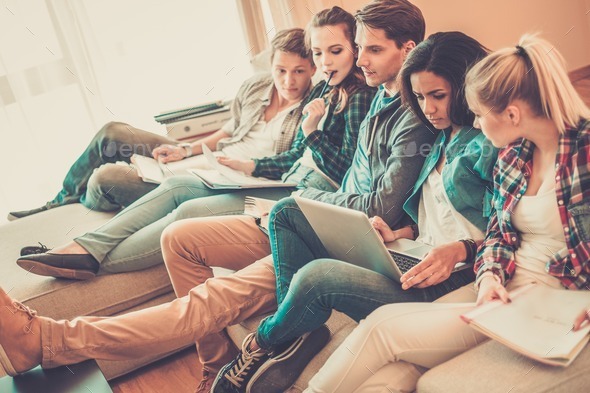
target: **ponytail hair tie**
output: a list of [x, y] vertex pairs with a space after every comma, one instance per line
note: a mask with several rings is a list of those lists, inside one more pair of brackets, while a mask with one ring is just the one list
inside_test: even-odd
[[526, 58], [527, 56], [526, 50], [521, 46], [520, 45], [516, 45], [516, 54], [519, 56]]

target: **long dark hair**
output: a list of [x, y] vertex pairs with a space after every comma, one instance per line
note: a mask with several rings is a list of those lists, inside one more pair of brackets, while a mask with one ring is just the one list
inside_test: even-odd
[[[356, 32], [356, 22], [354, 16], [338, 6], [334, 7], [320, 11], [314, 16], [305, 29], [306, 39], [306, 44], [309, 50], [311, 50], [311, 29], [327, 26], [343, 26], [346, 35], [349, 41], [351, 50], [353, 50], [355, 60], [357, 55], [354, 40]], [[346, 77], [339, 85], [332, 88], [329, 94], [329, 102], [336, 105], [336, 113], [342, 112], [346, 108], [349, 96], [354, 94], [358, 89], [366, 87], [366, 83], [364, 75], [360, 68], [353, 64], [352, 69]]]
[[451, 85], [451, 100], [449, 113], [450, 121], [454, 124], [462, 126], [472, 124], [474, 120], [474, 114], [469, 110], [464, 89], [466, 73], [472, 66], [487, 55], [489, 50], [476, 40], [460, 32], [441, 32], [433, 34], [411, 51], [400, 70], [398, 81], [403, 102], [410, 107], [413, 111], [425, 124], [429, 123], [422, 111], [416, 97], [413, 92], [410, 79], [412, 74], [424, 71], [431, 72], [444, 79]]

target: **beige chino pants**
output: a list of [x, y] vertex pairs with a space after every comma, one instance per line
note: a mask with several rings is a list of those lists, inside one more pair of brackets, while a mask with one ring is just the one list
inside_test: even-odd
[[[156, 353], [165, 353], [196, 342], [203, 358], [209, 367], [225, 358], [231, 344], [221, 332], [226, 327], [240, 322], [252, 316], [276, 310], [274, 270], [267, 237], [257, 228], [252, 218], [245, 216], [228, 216], [186, 220], [175, 223], [167, 229], [162, 238], [165, 260], [177, 295], [188, 294], [168, 303], [115, 317], [81, 317], [68, 321], [41, 321], [41, 331], [43, 352], [42, 367], [52, 367], [79, 362], [88, 359], [120, 360], [133, 359]], [[241, 270], [227, 277], [212, 278], [211, 269], [215, 266]]]

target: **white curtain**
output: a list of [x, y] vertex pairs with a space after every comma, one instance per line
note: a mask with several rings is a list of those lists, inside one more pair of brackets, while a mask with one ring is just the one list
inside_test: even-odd
[[[4, 148], [0, 158], [2, 177], [0, 184], [0, 211], [6, 211], [6, 206], [38, 206], [54, 195], [41, 195], [43, 190], [49, 188], [58, 191], [60, 181], [51, 175], [56, 171], [63, 171], [67, 160], [71, 160], [70, 147], [86, 143], [92, 130], [105, 120], [104, 108], [94, 75], [91, 54], [100, 55], [89, 46], [93, 41], [85, 27], [86, 16], [83, 3], [73, 0], [37, 0], [24, 2], [8, 1], [0, 11], [0, 131]], [[70, 139], [55, 143], [65, 134], [73, 134]]]
[[65, 173], [101, 126], [109, 120], [123, 121], [157, 133], [164, 133], [166, 129], [153, 120], [153, 116], [162, 111], [220, 99], [231, 99], [243, 81], [252, 74], [250, 55], [244, 40], [235, 0], [198, 1], [190, 0], [155, 0], [148, 2], [141, 0], [30, 0], [24, 1], [8, 0], [0, 8], [0, 137], [4, 148], [0, 156], [0, 222], [7, 211], [28, 209], [41, 206], [58, 192]]

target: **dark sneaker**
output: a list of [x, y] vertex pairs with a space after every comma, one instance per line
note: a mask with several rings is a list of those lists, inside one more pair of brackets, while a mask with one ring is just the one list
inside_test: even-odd
[[211, 390], [212, 393], [241, 393], [246, 392], [246, 387], [249, 381], [252, 376], [264, 362], [268, 360], [270, 355], [265, 351], [261, 349], [250, 351], [250, 345], [256, 335], [252, 332], [244, 340], [242, 344], [242, 349], [238, 355], [234, 360], [223, 367], [219, 372], [213, 383]]
[[42, 207], [30, 210], [13, 212], [10, 212], [7, 217], [8, 221], [11, 221], [35, 214], [48, 210], [48, 206], [42, 206]]
[[211, 373], [207, 370], [203, 369], [202, 374], [202, 378], [200, 382], [195, 391], [195, 393], [210, 393], [211, 391], [214, 380], [214, 376], [210, 374]]
[[327, 327], [324, 325], [312, 332], [306, 334], [299, 338], [283, 351], [279, 352], [274, 352], [270, 358], [260, 366], [255, 374], [251, 378], [246, 388], [246, 392], [251, 393], [283, 393], [291, 387], [308, 364], [325, 346], [329, 342], [331, 334]]
[[42, 254], [47, 252], [51, 250], [50, 249], [40, 242], [38, 242], [39, 246], [27, 246], [22, 248], [19, 255], [23, 256], [35, 254]]

